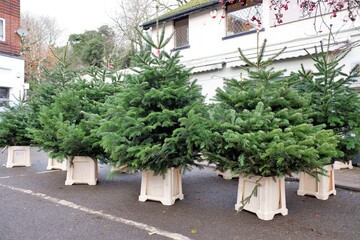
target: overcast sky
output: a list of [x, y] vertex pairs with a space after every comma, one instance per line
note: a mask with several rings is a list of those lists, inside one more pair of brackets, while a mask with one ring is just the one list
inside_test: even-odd
[[101, 26], [105, 24], [112, 24], [111, 20], [109, 16], [112, 16], [119, 0], [63, 0], [59, 1], [47, 0], [21, 0], [21, 12], [27, 12], [43, 16], [48, 16], [56, 19], [60, 29], [64, 31], [62, 41], [66, 41], [69, 34], [78, 33], [82, 33], [87, 30], [96, 30]]

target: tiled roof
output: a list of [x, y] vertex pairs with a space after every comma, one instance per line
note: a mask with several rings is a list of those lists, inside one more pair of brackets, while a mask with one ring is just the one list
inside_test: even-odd
[[[158, 18], [159, 23], [177, 18], [188, 15], [191, 13], [198, 11], [204, 8], [213, 6], [220, 3], [219, 2], [218, 0], [191, 0], [191, 1], [185, 4], [162, 15]], [[147, 22], [142, 25], [144, 29], [146, 29], [156, 24], [156, 19], [154, 19]]]

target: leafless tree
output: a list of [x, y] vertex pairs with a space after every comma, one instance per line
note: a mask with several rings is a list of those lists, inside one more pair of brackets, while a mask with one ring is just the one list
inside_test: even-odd
[[22, 54], [25, 60], [25, 81], [38, 80], [40, 79], [42, 67], [49, 67], [54, 66], [55, 62], [56, 62], [54, 57], [50, 50], [50, 47], [54, 47], [62, 32], [58, 26], [56, 20], [52, 18], [45, 16], [41, 16], [33, 15], [29, 13], [23, 13], [21, 16], [21, 28], [25, 29], [29, 33], [24, 37], [22, 39]]
[[123, 49], [123, 54], [127, 55], [135, 52], [139, 50], [142, 45], [142, 40], [140, 35], [135, 28], [140, 28], [141, 24], [146, 22], [159, 16], [165, 12], [180, 6], [188, 2], [187, 0], [139, 0], [127, 1], [119, 0], [114, 12], [111, 17], [114, 23], [113, 27], [117, 33], [117, 37], [119, 42], [118, 47]]
[[[336, 18], [339, 12], [346, 10], [347, 14], [343, 19], [339, 19], [345, 22], [350, 21], [354, 22], [359, 19], [360, 10], [360, 0], [296, 0], [300, 10], [302, 13], [303, 17], [308, 17], [313, 16], [316, 22], [318, 18], [324, 23], [327, 28], [331, 28], [324, 20], [323, 16], [326, 14], [331, 13], [332, 17]], [[277, 11], [275, 15], [276, 21], [275, 25], [283, 22], [282, 18], [288, 9], [288, 6], [290, 3], [290, 0], [270, 0], [270, 9]], [[319, 31], [314, 23], [315, 31]]]
[[114, 27], [117, 32], [118, 38], [121, 42], [121, 46], [126, 46], [130, 52], [134, 52], [138, 47], [137, 45], [141, 40], [138, 35], [136, 30], [140, 25], [142, 23], [148, 19], [153, 16], [154, 10], [152, 5], [153, 1], [149, 0], [135, 0], [131, 1], [119, 1], [114, 13], [112, 19], [114, 23]]

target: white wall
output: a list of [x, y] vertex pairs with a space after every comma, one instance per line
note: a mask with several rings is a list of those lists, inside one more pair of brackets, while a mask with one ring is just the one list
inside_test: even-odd
[[[181, 50], [182, 63], [189, 67], [194, 67], [194, 77], [203, 88], [203, 94], [207, 96], [207, 102], [214, 96], [216, 87], [223, 87], [223, 78], [240, 78], [242, 63], [239, 58], [238, 48], [240, 47], [248, 57], [255, 59], [256, 55], [257, 37], [256, 33], [249, 34], [223, 40], [225, 33], [225, 19], [221, 19], [221, 10], [219, 5], [218, 10], [217, 18], [211, 18], [209, 14], [212, 9], [207, 9], [189, 16], [189, 40], [190, 48]], [[321, 20], [316, 20], [318, 31], [321, 26], [322, 32], [317, 33], [314, 29], [315, 18], [310, 18], [304, 19], [274, 27], [270, 27], [273, 21], [269, 11], [268, 1], [264, 1], [263, 24], [264, 31], [260, 31], [259, 38], [260, 45], [267, 38], [267, 51], [266, 55], [270, 56], [286, 46], [287, 48], [284, 53], [279, 56], [279, 60], [274, 62], [275, 69], [287, 69], [288, 73], [299, 70], [302, 63], [306, 69], [313, 69], [313, 62], [308, 58], [304, 48], [314, 53], [314, 46], [320, 46], [320, 40], [326, 43], [330, 32], [324, 25], [320, 26]], [[358, 19], [354, 22], [343, 22], [342, 19], [347, 15], [347, 11], [341, 11], [336, 18], [332, 18], [328, 14], [324, 18], [327, 23], [332, 25], [333, 38], [331, 38], [331, 49], [333, 50], [352, 42], [360, 41], [360, 20]], [[342, 62], [345, 66], [343, 70], [347, 73], [355, 64], [360, 63], [360, 46], [352, 50]], [[169, 21], [166, 25], [166, 30], [169, 35], [173, 31], [173, 23]], [[167, 52], [173, 49], [173, 40], [166, 47]], [[153, 36], [156, 36], [154, 29], [153, 30]]]
[[[24, 88], [26, 88], [24, 84], [24, 60], [19, 58], [11, 57], [4, 56], [0, 55], [0, 87], [3, 87], [10, 88], [10, 92], [9, 97], [11, 102], [16, 102], [16, 98], [22, 97], [24, 93]], [[1, 107], [0, 110], [1, 112]]]

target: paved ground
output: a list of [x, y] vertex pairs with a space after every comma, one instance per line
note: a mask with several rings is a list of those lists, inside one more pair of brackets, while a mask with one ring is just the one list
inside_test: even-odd
[[46, 171], [47, 155], [32, 148], [32, 167], [5, 168], [6, 152], [0, 155], [0, 240], [75, 239], [97, 240], [102, 239], [215, 239], [243, 240], [252, 239], [302, 239], [329, 239], [354, 240], [360, 238], [360, 192], [356, 191], [360, 181], [360, 168], [356, 167], [351, 170], [335, 170], [336, 183], [344, 180], [344, 185], [355, 184], [355, 188], [351, 191], [338, 186], [336, 196], [331, 196], [326, 202], [312, 197], [303, 197], [295, 195], [299, 184], [295, 181], [288, 181], [286, 185], [286, 199], [289, 212], [287, 216], [278, 215], [271, 221], [260, 220], [253, 214], [245, 211], [236, 213], [234, 206], [236, 200], [237, 180], [225, 180], [217, 176], [212, 168], [194, 169], [185, 173], [183, 177], [184, 200], [178, 201], [172, 206], [164, 206], [156, 201], [139, 202], [141, 174], [120, 175], [112, 179], [106, 179], [110, 169], [102, 164], [99, 169], [99, 183], [95, 186], [82, 185], [64, 186], [66, 171]]
[[356, 191], [360, 191], [360, 167], [356, 167], [356, 166], [352, 168], [354, 169], [347, 169], [335, 170], [335, 182], [337, 187]]

